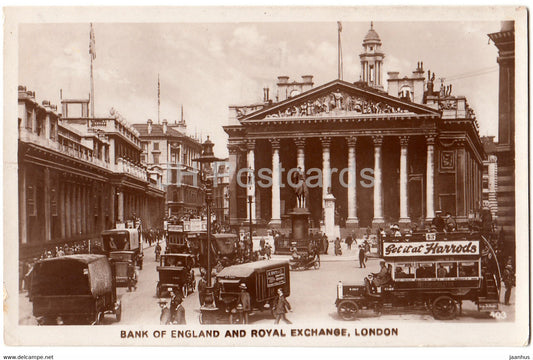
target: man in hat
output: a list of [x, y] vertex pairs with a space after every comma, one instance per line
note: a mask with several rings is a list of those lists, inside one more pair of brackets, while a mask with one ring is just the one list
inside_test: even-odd
[[442, 217], [442, 211], [439, 210], [435, 212], [435, 217], [432, 221], [432, 226], [433, 224], [438, 232], [443, 232], [446, 224], [444, 219]]
[[289, 311], [293, 312], [292, 311], [292, 308], [290, 304], [286, 299], [281, 288], [277, 288], [277, 295], [278, 295], [274, 306], [275, 324], [279, 324], [280, 320], [282, 319], [288, 324], [292, 324], [292, 322], [291, 321], [287, 319], [285, 314]]
[[201, 274], [201, 278], [198, 282], [197, 286], [199, 298], [200, 306], [204, 306], [207, 290], [207, 286], [206, 275], [205, 271]]
[[457, 227], [457, 224], [455, 220], [452, 216], [450, 212], [447, 212], [446, 215], [446, 227], [445, 227], [447, 232], [451, 232], [456, 231]]
[[359, 255], [358, 253], [359, 258], [360, 268], [366, 268], [366, 253], [364, 247], [361, 245], [359, 245]]
[[381, 261], [380, 264], [381, 268], [379, 273], [374, 274], [373, 284], [376, 288], [384, 285], [390, 282], [391, 280], [391, 275], [385, 261]]
[[509, 300], [510, 302], [511, 293], [512, 289], [515, 285], [515, 276], [512, 265], [508, 263], [508, 266], [507, 264], [503, 273], [503, 281], [506, 289], [504, 297], [504, 304], [506, 305], [510, 305]]
[[173, 290], [171, 292], [171, 298], [170, 307], [172, 323], [180, 325], [185, 325], [186, 323], [185, 313], [185, 309], [182, 304], [183, 299], [180, 293]]
[[244, 324], [248, 324], [249, 323], [248, 316], [250, 311], [252, 310], [251, 305], [251, 298], [249, 292], [248, 293], [246, 284], [242, 283], [238, 286], [241, 290], [240, 297], [240, 304], [242, 305], [242, 309], [244, 318]]

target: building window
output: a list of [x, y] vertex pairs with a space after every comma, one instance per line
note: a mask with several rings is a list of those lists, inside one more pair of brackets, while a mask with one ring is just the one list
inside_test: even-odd
[[31, 130], [32, 130], [32, 114], [33, 114], [31, 110], [30, 110], [25, 113], [27, 114], [26, 121], [26, 129]]
[[159, 164], [159, 154], [153, 154], [153, 163], [155, 164]]
[[153, 150], [159, 150], [159, 144], [158, 142], [154, 142], [153, 145]]
[[145, 163], [146, 161], [146, 156], [143, 154], [141, 154], [140, 159], [141, 163]]
[[56, 125], [55, 123], [51, 121], [50, 124], [50, 131], [49, 138], [53, 140], [57, 139], [56, 138], [55, 134], [56, 132]]
[[147, 150], [147, 143], [142, 143], [142, 150], [146, 152]]
[[174, 191], [173, 194], [173, 200], [171, 201], [176, 202], [178, 202], [179, 201], [178, 192], [179, 191]]
[[171, 182], [172, 184], [176, 184], [177, 182], [177, 171], [176, 169], [172, 169], [171, 172]]
[[36, 202], [35, 204], [36, 194], [36, 190], [34, 186], [28, 186], [27, 191], [27, 215], [30, 216], [35, 216], [37, 215]]

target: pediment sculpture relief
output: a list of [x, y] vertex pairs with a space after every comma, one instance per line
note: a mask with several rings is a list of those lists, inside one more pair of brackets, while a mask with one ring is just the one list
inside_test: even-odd
[[312, 116], [330, 114], [334, 115], [341, 114], [347, 114], [351, 115], [364, 114], [399, 113], [409, 111], [398, 107], [394, 107], [383, 102], [374, 101], [370, 99], [348, 94], [349, 93], [337, 90], [330, 94], [312, 99], [312, 98], [300, 104], [291, 104], [279, 109], [277, 113], [267, 115], [266, 118], [292, 117]]

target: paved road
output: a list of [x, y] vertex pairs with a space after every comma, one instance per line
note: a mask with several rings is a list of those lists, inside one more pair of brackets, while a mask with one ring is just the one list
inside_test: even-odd
[[[338, 317], [334, 303], [336, 298], [336, 288], [339, 280], [349, 283], [359, 283], [369, 272], [377, 272], [379, 268], [379, 260], [370, 258], [366, 269], [360, 269], [355, 255], [357, 251], [344, 249], [344, 256], [322, 255], [320, 270], [291, 271], [291, 294], [288, 299], [294, 310], [286, 316], [297, 325], [338, 322], [345, 322]], [[160, 308], [155, 292], [158, 277], [153, 249], [149, 248], [145, 250], [145, 257], [143, 270], [139, 271], [139, 280], [137, 290], [129, 293], [124, 287], [117, 290], [123, 305], [123, 313], [121, 324], [128, 325], [140, 324], [147, 325], [159, 325]], [[404, 313], [385, 312], [378, 318], [370, 311], [362, 311], [357, 321], [372, 320], [401, 320], [435, 321], [429, 313], [418, 312]], [[478, 312], [475, 304], [466, 301], [463, 306], [463, 315], [452, 322], [492, 322], [496, 321]], [[199, 324], [199, 308], [198, 293], [195, 291], [184, 299], [183, 304], [186, 310], [186, 316], [187, 324]], [[20, 324], [36, 324], [35, 320], [31, 315], [31, 306], [24, 292], [19, 295], [20, 301]], [[273, 324], [273, 317], [267, 312], [253, 314], [249, 320], [255, 324]], [[514, 306], [502, 306], [502, 310], [508, 315], [506, 321], [512, 321], [514, 317]], [[115, 320], [113, 315], [106, 315], [104, 324], [113, 324]], [[278, 259], [288, 259], [288, 256], [273, 256]], [[200, 275], [195, 268], [197, 281]], [[514, 304], [514, 294], [510, 302]]]

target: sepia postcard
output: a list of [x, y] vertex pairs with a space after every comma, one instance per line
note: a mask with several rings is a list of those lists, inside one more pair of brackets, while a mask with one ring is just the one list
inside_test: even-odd
[[4, 269], [4, 343], [9, 346], [246, 346], [269, 347], [528, 346], [530, 341], [530, 267], [528, 165], [528, 31], [526, 7], [4, 7]]

